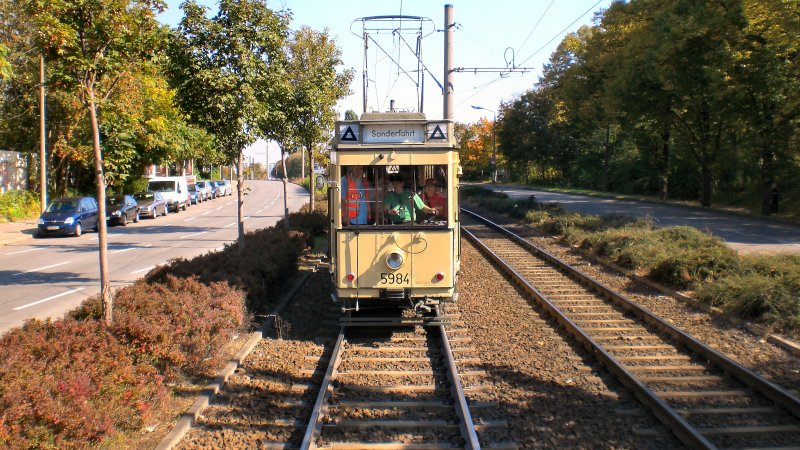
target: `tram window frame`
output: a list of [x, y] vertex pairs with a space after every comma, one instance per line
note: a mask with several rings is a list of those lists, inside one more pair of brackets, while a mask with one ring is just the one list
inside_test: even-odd
[[[385, 203], [386, 195], [395, 189], [390, 181], [391, 175], [400, 174], [404, 180], [404, 186], [427, 207], [432, 207], [423, 200], [426, 180], [433, 179], [436, 187], [436, 192], [444, 197], [444, 204], [447, 209], [449, 203], [448, 199], [449, 173], [447, 164], [435, 164], [431, 165], [384, 165], [376, 166], [353, 165], [341, 165], [339, 174], [341, 181], [339, 210], [343, 228], [356, 228], [371, 227], [383, 229], [395, 228], [420, 227], [439, 229], [448, 227], [448, 216], [445, 209], [444, 218], [439, 211], [436, 219], [432, 219], [432, 215], [413, 206], [412, 210], [412, 220], [401, 223], [391, 223]], [[350, 170], [357, 166], [364, 168], [364, 178], [367, 182], [366, 193], [366, 204], [370, 206], [366, 223], [360, 223], [350, 224], [347, 218], [347, 177]], [[408, 197], [408, 203], [416, 202], [413, 197]]]

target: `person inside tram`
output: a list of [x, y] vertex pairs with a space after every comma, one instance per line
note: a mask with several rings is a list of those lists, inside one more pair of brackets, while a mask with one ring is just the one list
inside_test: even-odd
[[342, 218], [344, 224], [355, 225], [362, 225], [370, 223], [372, 219], [371, 204], [371, 188], [365, 175], [364, 166], [352, 166], [347, 169], [346, 175], [342, 177], [341, 184]]
[[422, 195], [422, 199], [425, 204], [436, 212], [433, 215], [433, 220], [447, 220], [447, 198], [437, 187], [435, 178], [426, 178]]
[[412, 192], [405, 184], [404, 178], [399, 174], [392, 174], [389, 178], [392, 190], [386, 193], [384, 200], [384, 207], [389, 223], [396, 224], [412, 223], [416, 220], [417, 210], [430, 214], [436, 214], [436, 210], [424, 204], [420, 196]]

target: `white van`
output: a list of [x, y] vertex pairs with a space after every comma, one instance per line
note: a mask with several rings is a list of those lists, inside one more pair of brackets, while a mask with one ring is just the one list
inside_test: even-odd
[[181, 209], [185, 210], [190, 204], [190, 200], [187, 181], [184, 177], [153, 177], [148, 182], [148, 191], [161, 192], [165, 199], [170, 210], [177, 212]]

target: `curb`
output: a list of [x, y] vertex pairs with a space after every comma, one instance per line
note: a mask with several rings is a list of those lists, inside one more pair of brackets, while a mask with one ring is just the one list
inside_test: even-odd
[[188, 411], [184, 413], [173, 428], [162, 440], [155, 450], [170, 450], [176, 446], [191, 428], [203, 411], [210, 403], [228, 379], [262, 339], [263, 335], [269, 330], [275, 317], [295, 294], [311, 274], [307, 271], [299, 275], [290, 289], [286, 292], [273, 312], [264, 322], [259, 330], [252, 333], [250, 337], [240, 350], [218, 374], [214, 381], [203, 390]]
[[2, 246], [14, 244], [34, 239], [31, 235], [23, 234], [25, 233], [19, 233], [23, 235], [5, 239], [0, 238], [0, 246]]

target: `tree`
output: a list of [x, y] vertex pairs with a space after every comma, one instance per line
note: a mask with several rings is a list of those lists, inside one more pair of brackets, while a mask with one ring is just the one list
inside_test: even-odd
[[344, 116], [344, 120], [351, 121], [357, 121], [359, 118], [358, 114], [353, 110], [349, 109], [345, 112]]
[[238, 233], [239, 248], [244, 249], [243, 194], [243, 171], [242, 150], [259, 136], [259, 121], [271, 115], [282, 106], [276, 99], [276, 86], [283, 85], [284, 45], [288, 32], [288, 15], [274, 13], [263, 0], [220, 0], [218, 13], [212, 19], [206, 18], [206, 9], [190, 0], [180, 5], [185, 14], [177, 30], [173, 33], [169, 48], [169, 73], [176, 92], [176, 100], [192, 121], [215, 135], [227, 159], [237, 161]]
[[310, 184], [310, 196], [309, 200], [310, 210], [314, 210], [314, 189], [313, 185], [314, 159], [313, 150], [317, 144], [325, 142], [330, 135], [336, 116], [334, 108], [337, 101], [350, 93], [349, 85], [355, 73], [351, 68], [339, 74], [335, 69], [342, 64], [340, 51], [333, 40], [328, 35], [327, 29], [321, 32], [315, 31], [308, 27], [300, 27], [288, 44], [288, 52], [289, 58], [287, 70], [291, 83], [292, 98], [288, 115], [295, 124], [296, 141], [303, 145], [308, 153], [308, 169]]
[[38, 43], [49, 57], [50, 69], [58, 83], [65, 85], [75, 85], [79, 87], [78, 98], [88, 113], [90, 121], [96, 185], [99, 208], [98, 212], [100, 275], [104, 319], [107, 324], [112, 324], [112, 301], [108, 279], [107, 250], [107, 238], [105, 216], [105, 188], [104, 163], [100, 140], [100, 122], [98, 118], [98, 111], [113, 92], [119, 81], [133, 67], [150, 58], [159, 47], [160, 27], [154, 16], [164, 8], [160, 0], [55, 0], [44, 3], [33, 0], [24, 0], [19, 3], [34, 25]]
[[456, 134], [459, 147], [459, 158], [464, 170], [464, 176], [470, 178], [483, 178], [484, 174], [491, 173], [491, 157], [493, 153], [493, 142], [494, 124], [486, 119], [481, 118], [479, 122], [472, 124], [456, 124]]
[[9, 49], [6, 45], [0, 44], [0, 80], [5, 80], [9, 79], [13, 76], [13, 72], [10, 64], [7, 59], [7, 56], [9, 52]]

